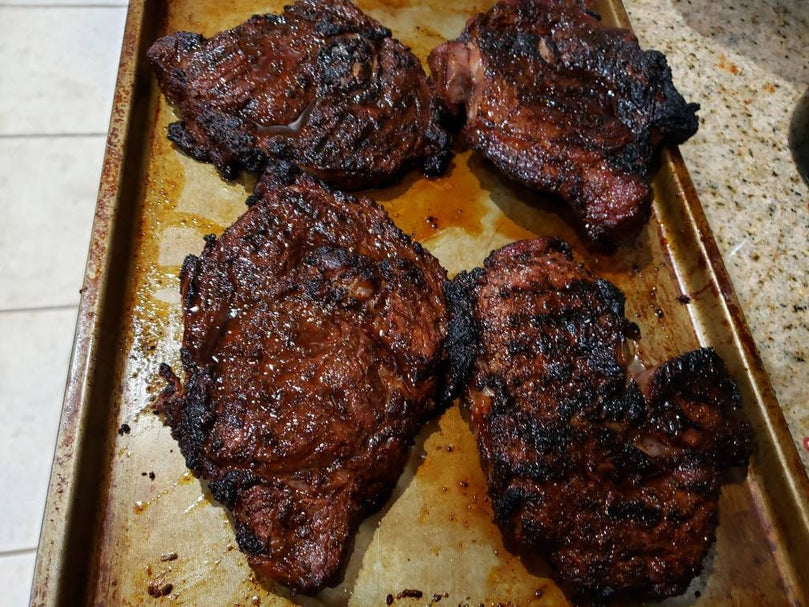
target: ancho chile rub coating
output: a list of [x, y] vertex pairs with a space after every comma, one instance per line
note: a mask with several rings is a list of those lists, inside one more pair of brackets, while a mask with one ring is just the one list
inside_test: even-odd
[[299, 0], [279, 14], [257, 15], [240, 25], [207, 39], [196, 33], [177, 32], [157, 40], [147, 52], [165, 96], [178, 108], [181, 120], [169, 126], [169, 138], [185, 153], [198, 160], [212, 162], [224, 179], [234, 179], [242, 169], [259, 173], [269, 157], [291, 161], [332, 185], [348, 189], [374, 186], [393, 180], [405, 170], [418, 166], [430, 177], [443, 173], [451, 155], [451, 141], [438, 123], [436, 107], [423, 69], [414, 54], [391, 36], [391, 32], [346, 0]]
[[416, 433], [441, 402], [447, 317], [443, 288], [447, 276], [434, 257], [398, 229], [377, 203], [333, 191], [289, 165], [273, 166], [258, 184], [251, 208], [217, 239], [210, 236], [200, 257], [189, 256], [182, 267], [181, 282], [185, 326], [181, 351], [185, 377], [184, 384], [164, 365], [160, 371], [169, 382], [158, 404], [192, 472], [208, 482], [212, 495], [232, 511], [238, 544], [254, 569], [299, 592], [311, 592], [338, 581], [350, 539], [363, 518], [385, 502], [402, 471]]
[[507, 176], [538, 190], [558, 195], [572, 207], [590, 238], [608, 244], [634, 233], [649, 217], [651, 191], [646, 181], [656, 146], [683, 142], [697, 131], [697, 104], [687, 104], [673, 86], [670, 70], [663, 53], [641, 50], [631, 31], [606, 27], [578, 0], [505, 0], [470, 20], [460, 37], [433, 50], [429, 58], [435, 89], [447, 112], [466, 120], [460, 135], [469, 146], [481, 153]]
[[741, 410], [739, 393], [714, 349], [699, 349], [634, 375], [629, 372], [627, 338], [638, 339], [638, 328], [624, 317], [624, 295], [611, 283], [594, 277], [573, 259], [568, 246], [559, 240], [540, 239], [516, 242], [490, 254], [483, 267], [457, 276], [447, 290], [451, 314], [449, 344], [456, 384], [467, 389], [463, 397], [470, 414], [497, 521], [506, 537], [527, 549], [547, 553], [560, 578], [588, 594], [605, 597], [615, 594], [657, 599], [682, 593], [699, 570], [715, 535], [721, 474], [727, 467], [746, 465], [751, 449], [751, 430]]

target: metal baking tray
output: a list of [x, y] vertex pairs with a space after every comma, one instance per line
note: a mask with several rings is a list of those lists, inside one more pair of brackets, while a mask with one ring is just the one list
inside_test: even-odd
[[[151, 411], [151, 402], [162, 386], [155, 372], [160, 361], [177, 366], [181, 324], [177, 274], [184, 255], [201, 251], [204, 234], [219, 233], [243, 212], [253, 179], [224, 184], [211, 166], [195, 162], [174, 150], [164, 135], [173, 111], [161, 96], [144, 54], [158, 36], [181, 28], [209, 35], [257, 13], [281, 10], [281, 2], [248, 0], [131, 0], [80, 311], [32, 591], [34, 605], [138, 605], [161, 601], [181, 605], [285, 605], [289, 599], [271, 582], [257, 579], [236, 547], [228, 515], [188, 471], [168, 430]], [[717, 542], [687, 594], [666, 602], [671, 605], [801, 605], [809, 595], [809, 484], [743, 317], [688, 173], [677, 150], [664, 151], [654, 182], [653, 217], [639, 237], [610, 255], [589, 250], [556, 207], [536, 194], [501, 180], [476, 154], [459, 153], [446, 177], [431, 181], [412, 173], [396, 186], [367, 193], [387, 207], [394, 220], [436, 254], [451, 274], [478, 265], [491, 249], [531, 235], [554, 234], [566, 239], [591, 270], [614, 282], [627, 294], [627, 315], [642, 327], [641, 356], [653, 363], [704, 344], [717, 347], [737, 382], [756, 435], [756, 449], [746, 478], [735, 477], [722, 491]], [[357, 536], [342, 585], [313, 597], [292, 597], [292, 602], [310, 605], [383, 605], [389, 594], [396, 605], [451, 604], [566, 605], [547, 565], [512, 556], [503, 546], [492, 516], [473, 438], [455, 406], [421, 432], [408, 467], [387, 506], [365, 522]], [[359, 0], [359, 5], [394, 31], [423, 60], [434, 45], [457, 35], [468, 17], [491, 6], [488, 0]], [[620, 0], [604, 0], [598, 8], [606, 22], [629, 27]], [[423, 592], [421, 599], [401, 595], [405, 589]]]

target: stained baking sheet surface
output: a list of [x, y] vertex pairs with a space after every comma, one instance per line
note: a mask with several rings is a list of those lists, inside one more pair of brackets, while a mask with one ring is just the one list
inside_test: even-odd
[[[205, 234], [219, 234], [242, 213], [254, 179], [224, 184], [211, 166], [194, 161], [173, 149], [164, 134], [176, 115], [161, 96], [143, 54], [156, 37], [178, 29], [210, 34], [235, 25], [255, 13], [281, 10], [281, 2], [176, 0], [167, 2], [132, 1], [82, 309], [34, 588], [35, 604], [141, 605], [160, 600], [180, 605], [383, 605], [390, 594], [396, 604], [465, 604], [564, 605], [568, 602], [543, 560], [516, 557], [505, 548], [494, 524], [472, 435], [456, 405], [421, 432], [406, 471], [386, 507], [364, 523], [355, 540], [343, 583], [314, 597], [291, 597], [270, 581], [256, 578], [237, 548], [227, 513], [188, 471], [168, 430], [150, 410], [161, 385], [156, 368], [162, 361], [180, 369], [178, 351], [182, 330], [178, 274], [184, 256], [201, 251]], [[451, 274], [479, 265], [490, 250], [514, 240], [540, 235], [562, 236], [592, 271], [617, 284], [627, 294], [627, 316], [642, 328], [638, 357], [651, 365], [701, 345], [717, 346], [739, 384], [757, 435], [757, 450], [747, 478], [735, 478], [723, 488], [717, 542], [688, 593], [666, 604], [802, 605], [807, 563], [806, 481], [755, 352], [683, 164], [676, 152], [665, 154], [656, 177], [654, 215], [640, 236], [611, 255], [589, 250], [557, 205], [498, 177], [478, 155], [460, 151], [446, 176], [432, 181], [412, 173], [396, 186], [366, 193], [386, 206], [395, 222], [434, 253]], [[424, 61], [431, 48], [460, 32], [467, 18], [491, 5], [490, 1], [358, 1], [359, 6], [384, 23]], [[604, 2], [600, 8], [607, 22], [626, 23], [620, 4]], [[408, 589], [421, 591], [421, 598], [396, 597]]]

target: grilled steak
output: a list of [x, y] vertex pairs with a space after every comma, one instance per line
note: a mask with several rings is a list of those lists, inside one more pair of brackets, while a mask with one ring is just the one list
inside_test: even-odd
[[547, 553], [562, 579], [602, 598], [618, 592], [644, 598], [661, 598], [682, 593], [699, 570], [714, 538], [721, 474], [727, 466], [746, 465], [751, 449], [751, 430], [741, 410], [739, 394], [721, 359], [712, 348], [693, 351], [632, 377], [628, 370], [627, 337], [638, 338], [638, 328], [624, 317], [624, 295], [611, 283], [594, 277], [573, 261], [568, 247], [559, 240], [540, 239], [515, 243], [490, 254], [483, 267], [457, 276], [447, 291], [453, 318], [449, 338], [457, 383], [468, 386], [465, 395], [497, 521], [506, 537], [523, 548]]
[[183, 151], [197, 160], [212, 162], [225, 180], [235, 178], [242, 169], [259, 173], [269, 157], [292, 161], [328, 183], [345, 188], [369, 187], [391, 180], [412, 166], [420, 166], [429, 177], [442, 173], [451, 155], [450, 141], [439, 124], [425, 73], [413, 52], [391, 37], [391, 32], [345, 0], [326, 2], [299, 0], [279, 14], [257, 15], [235, 28], [206, 39], [195, 33], [177, 32], [157, 40], [147, 52], [167, 100], [176, 105], [183, 120], [169, 126], [169, 138]]
[[665, 56], [656, 51], [642, 51], [634, 35], [627, 30], [608, 28], [576, 0], [503, 0], [486, 13], [471, 19], [460, 37], [433, 50], [429, 59], [437, 92], [450, 115], [466, 115], [461, 139], [485, 156], [506, 175], [530, 187], [560, 196], [573, 208], [591, 239], [608, 243], [632, 233], [648, 218], [651, 194], [646, 180], [655, 148], [663, 143], [681, 143], [697, 131], [696, 104], [687, 104], [673, 86]]
[[165, 365], [160, 372], [170, 381], [158, 404], [191, 470], [208, 482], [212, 495], [232, 511], [237, 541], [253, 568], [298, 591], [309, 592], [338, 581], [348, 542], [364, 516], [386, 501], [408, 458], [408, 449], [423, 421], [437, 409], [443, 366], [443, 346], [447, 318], [443, 289], [446, 273], [429, 253], [402, 233], [376, 203], [331, 191], [312, 178], [286, 165], [272, 168], [259, 183], [251, 208], [217, 239], [209, 236], [203, 254], [186, 258], [181, 275], [185, 327], [181, 352], [186, 378], [184, 385]]

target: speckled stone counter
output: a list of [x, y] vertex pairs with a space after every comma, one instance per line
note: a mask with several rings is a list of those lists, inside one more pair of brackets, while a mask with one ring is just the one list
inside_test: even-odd
[[643, 48], [656, 48], [667, 54], [676, 84], [687, 100], [701, 103], [699, 133], [681, 148], [741, 304], [804, 464], [809, 468], [809, 240], [809, 189], [799, 176], [788, 147], [788, 126], [795, 104], [809, 85], [809, 2], [801, 0], [623, 0]]

